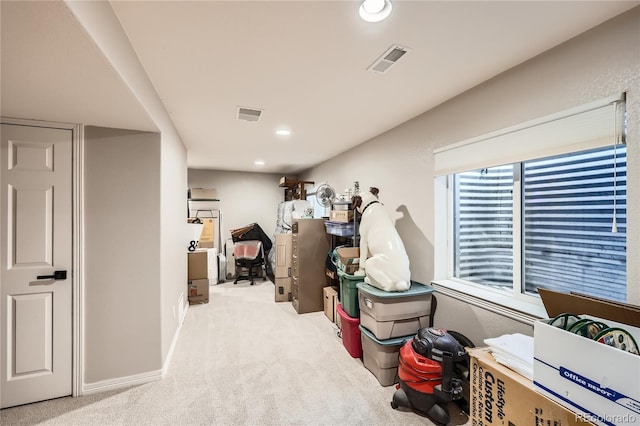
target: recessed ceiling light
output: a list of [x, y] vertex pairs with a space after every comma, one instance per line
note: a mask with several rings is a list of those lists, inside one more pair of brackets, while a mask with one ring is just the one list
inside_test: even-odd
[[274, 132], [278, 135], [285, 136], [287, 136], [291, 134], [291, 131], [287, 129], [279, 129]]
[[262, 160], [255, 160], [254, 163], [254, 165], [259, 166], [264, 166], [265, 162]]
[[387, 18], [390, 14], [392, 10], [392, 5], [390, 0], [364, 0], [361, 5], [359, 9], [359, 14], [362, 19], [368, 22], [379, 22]]

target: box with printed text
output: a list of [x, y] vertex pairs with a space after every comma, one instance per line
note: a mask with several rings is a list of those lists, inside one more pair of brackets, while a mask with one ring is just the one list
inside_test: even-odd
[[630, 424], [640, 419], [640, 356], [622, 349], [625, 343], [633, 345], [640, 341], [640, 328], [629, 323], [640, 320], [640, 307], [592, 298], [547, 291], [540, 292], [548, 314], [552, 318], [563, 313], [572, 313], [581, 318], [601, 322], [608, 327], [601, 333], [604, 337], [609, 329], [616, 341], [602, 337], [597, 340], [574, 333], [552, 324], [547, 318], [534, 322], [534, 384], [540, 392], [595, 424], [607, 425]]
[[541, 394], [537, 391], [531, 380], [519, 374], [496, 361], [491, 354], [489, 348], [467, 348], [470, 357], [469, 426], [481, 426], [498, 425], [503, 426], [540, 425], [563, 426], [586, 425], [590, 423], [576, 414]]

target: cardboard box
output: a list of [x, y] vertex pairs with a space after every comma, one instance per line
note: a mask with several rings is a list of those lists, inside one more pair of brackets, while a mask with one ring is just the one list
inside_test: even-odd
[[470, 419], [469, 424], [473, 426], [502, 425], [506, 426], [543, 425], [560, 426], [585, 425], [589, 423], [576, 414], [537, 392], [536, 388], [530, 380], [495, 361], [488, 348], [468, 348], [470, 359]]
[[284, 176], [280, 178], [279, 185], [281, 187], [288, 186], [292, 186], [297, 185], [298, 181], [299, 180], [295, 179], [288, 178], [285, 176]]
[[351, 275], [359, 269], [359, 257], [360, 253], [358, 247], [343, 247], [336, 250], [338, 257], [338, 267], [344, 271], [347, 274]]
[[188, 280], [188, 298], [189, 304], [200, 304], [209, 302], [209, 279], [197, 279], [195, 280]]
[[288, 233], [289, 234], [275, 234], [275, 256], [276, 260], [275, 265], [275, 278], [282, 278], [291, 276], [292, 246], [292, 234]]
[[291, 288], [292, 284], [292, 277], [286, 277], [284, 278], [275, 278], [275, 302], [283, 302], [292, 301], [292, 292]]
[[349, 222], [353, 221], [353, 210], [331, 210], [329, 216], [329, 220], [335, 222]]
[[217, 283], [218, 274], [217, 265], [217, 249], [213, 248], [199, 248], [194, 251], [188, 253], [188, 280], [205, 279], [210, 279], [212, 284]]
[[188, 280], [208, 279], [208, 254], [207, 249], [197, 249], [192, 252], [188, 252]]
[[548, 315], [552, 318], [560, 314], [576, 309], [580, 310], [583, 313], [631, 325], [635, 327], [640, 327], [640, 306], [579, 294], [574, 293], [568, 294], [540, 288], [538, 290]]
[[218, 200], [217, 193], [217, 189], [195, 188], [190, 188], [189, 198], [193, 200]]
[[[570, 332], [558, 327], [548, 324], [548, 318], [534, 322], [534, 383], [540, 392], [562, 405], [576, 412], [578, 416], [597, 424], [605, 425], [630, 423], [640, 418], [640, 356], [622, 350]], [[547, 312], [551, 318], [562, 312], [573, 313], [583, 318], [595, 319], [613, 327], [622, 328], [632, 335], [636, 342], [640, 342], [640, 328], [615, 320], [628, 318], [630, 322], [640, 321], [640, 316], [635, 312], [638, 307], [592, 298], [542, 290], [540, 293]]]
[[329, 286], [323, 288], [324, 303], [324, 312], [327, 317], [333, 322], [335, 322], [336, 303], [337, 297], [337, 289]]

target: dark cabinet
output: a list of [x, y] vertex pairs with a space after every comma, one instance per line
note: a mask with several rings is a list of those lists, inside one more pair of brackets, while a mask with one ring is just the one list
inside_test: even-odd
[[327, 285], [325, 275], [326, 260], [329, 248], [329, 237], [326, 232], [324, 219], [297, 219], [292, 226], [292, 305], [299, 314], [324, 310], [324, 303], [323, 288]]

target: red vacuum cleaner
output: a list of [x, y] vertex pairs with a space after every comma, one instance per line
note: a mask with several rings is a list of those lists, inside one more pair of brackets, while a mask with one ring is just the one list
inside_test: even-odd
[[460, 400], [463, 396], [462, 379], [455, 374], [457, 364], [468, 362], [468, 355], [464, 348], [458, 340], [444, 329], [432, 328], [425, 328], [419, 330], [415, 336], [401, 347], [399, 354], [398, 377], [399, 381], [390, 406], [395, 409], [402, 407], [408, 408], [420, 414], [425, 415], [438, 424], [447, 425], [450, 420], [447, 408], [447, 404], [451, 401]]

